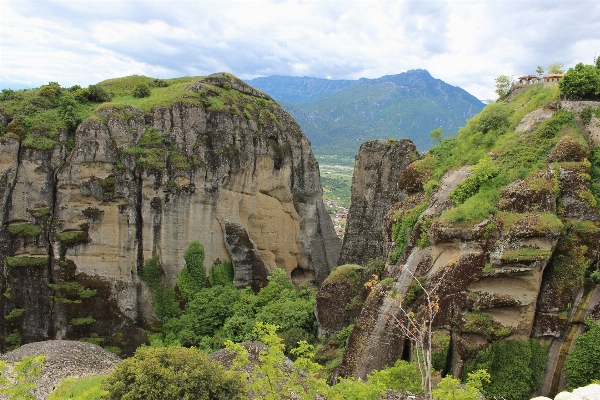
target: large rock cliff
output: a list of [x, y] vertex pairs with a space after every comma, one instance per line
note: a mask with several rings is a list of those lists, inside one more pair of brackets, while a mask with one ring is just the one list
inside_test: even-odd
[[[386, 240], [392, 244], [384, 277], [391, 278], [372, 290], [352, 331], [342, 362], [335, 375], [365, 378], [371, 371], [391, 365], [397, 359], [408, 356], [410, 346], [395, 324], [406, 319], [406, 312], [422, 313], [428, 301], [415, 284], [418, 278], [441, 308], [434, 320], [434, 352], [445, 357], [437, 368], [460, 377], [467, 361], [495, 340], [532, 338], [549, 347], [549, 361], [539, 390], [544, 394], [555, 393], [565, 385], [562, 369], [566, 355], [586, 316], [598, 317], [600, 306], [600, 287], [589, 276], [599, 270], [600, 232], [597, 191], [600, 168], [600, 152], [595, 132], [595, 115], [591, 121], [582, 118], [582, 111], [587, 108], [598, 109], [599, 103], [579, 105], [544, 101], [545, 108], [533, 111], [528, 99], [548, 94], [540, 90], [513, 99], [507, 104], [494, 104], [468, 123], [456, 138], [447, 140], [401, 171], [397, 190], [406, 197], [390, 208], [380, 229]], [[349, 220], [348, 225], [367, 223]]]
[[266, 95], [228, 74], [216, 74], [193, 83], [177, 98], [159, 102], [144, 112], [139, 108], [111, 103], [101, 105], [78, 127], [71, 139], [65, 128], [49, 139], [43, 131], [26, 132], [10, 114], [3, 115], [4, 136], [0, 138], [0, 264], [3, 276], [0, 306], [6, 318], [2, 318], [3, 347], [45, 339], [82, 339], [121, 347], [127, 354], [145, 339], [145, 330], [157, 322], [152, 310], [152, 295], [137, 275], [145, 260], [158, 256], [164, 274], [162, 283], [173, 286], [183, 263], [183, 255], [190, 242], [199, 241], [204, 245], [207, 263], [217, 259], [233, 261], [236, 285], [259, 287], [269, 272], [280, 267], [296, 280], [320, 283], [326, 278], [339, 256], [340, 243], [322, 203], [319, 170], [308, 141], [292, 118]]
[[374, 140], [363, 143], [356, 157], [352, 183], [351, 201], [343, 244], [338, 265], [349, 264], [365, 265], [370, 259], [386, 257], [387, 253], [382, 226], [384, 216], [392, 206], [406, 198], [406, 190], [399, 190], [397, 183], [401, 172], [413, 161], [419, 157], [416, 148], [410, 140], [404, 139], [399, 141], [392, 141]]

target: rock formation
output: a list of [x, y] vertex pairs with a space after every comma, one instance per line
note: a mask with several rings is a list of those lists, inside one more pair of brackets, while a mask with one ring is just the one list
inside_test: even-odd
[[351, 202], [343, 245], [337, 265], [350, 264], [365, 265], [370, 259], [383, 258], [387, 255], [387, 250], [382, 229], [383, 217], [393, 205], [405, 199], [406, 195], [405, 191], [398, 189], [398, 181], [400, 174], [418, 155], [416, 148], [410, 140], [405, 139], [397, 141], [372, 140], [362, 144], [356, 158], [352, 182]]
[[[145, 260], [158, 256], [164, 273], [163, 283], [174, 286], [188, 243], [199, 240], [204, 246], [208, 265], [215, 259], [232, 260], [237, 284], [259, 286], [268, 272], [280, 267], [295, 279], [319, 284], [326, 278], [339, 256], [340, 243], [322, 203], [319, 170], [308, 141], [292, 118], [266, 95], [228, 74], [216, 74], [193, 83], [183, 95], [164, 105], [158, 104], [146, 112], [130, 106], [103, 104], [76, 129], [71, 151], [67, 131], [63, 129], [51, 140], [34, 131], [20, 142], [17, 122], [7, 118], [6, 134], [0, 140], [0, 260], [3, 276], [0, 307], [9, 318], [2, 318], [3, 343], [8, 347], [37, 340], [79, 338], [119, 347], [128, 354], [145, 339], [144, 329], [156, 323], [149, 291], [137, 275]], [[252, 261], [247, 258], [250, 242]]]
[[[557, 107], [536, 110], [524, 116], [507, 143], [498, 149], [481, 151], [481, 160], [502, 168], [488, 169], [484, 176], [474, 167], [456, 162], [438, 181], [430, 180], [446, 159], [468, 159], [458, 154], [462, 140], [472, 140], [469, 135], [485, 135], [485, 129], [476, 126], [484, 117], [476, 117], [456, 139], [451, 139], [402, 170], [396, 192], [401, 194], [398, 203], [392, 206], [387, 202], [382, 207], [388, 210], [377, 237], [395, 243], [397, 259], [387, 265], [384, 276], [392, 279], [372, 290], [353, 329], [341, 363], [335, 375], [365, 378], [371, 371], [389, 366], [408, 353], [409, 345], [394, 324], [405, 315], [390, 294], [406, 299], [416, 278], [424, 279], [426, 290], [439, 297], [440, 312], [434, 317], [436, 335], [445, 337], [434, 344], [447, 357], [442, 369], [457, 376], [462, 374], [465, 363], [495, 340], [533, 338], [549, 346], [550, 358], [541, 389], [541, 394], [554, 394], [565, 387], [560, 375], [567, 351], [584, 317], [596, 315], [600, 301], [600, 288], [589, 280], [590, 273], [597, 270], [600, 253], [600, 228], [597, 198], [592, 193], [600, 161], [592, 156], [590, 149], [596, 146], [595, 131], [582, 121], [574, 104], [564, 104], [575, 113], [556, 112]], [[483, 195], [468, 203], [470, 197], [477, 195], [481, 183], [496, 176], [504, 179], [486, 187], [487, 193], [498, 193], [489, 211], [476, 218], [460, 213], [477, 200], [480, 205], [471, 209], [475, 213], [488, 204]], [[357, 212], [349, 214], [347, 243], [343, 243], [341, 259], [346, 261], [353, 226], [369, 226], [371, 219], [368, 213], [356, 222]], [[371, 194], [370, 201], [363, 201], [362, 209], [379, 209], [381, 196]], [[425, 296], [417, 297], [413, 304], [402, 304], [417, 313], [426, 304]], [[505, 169], [507, 165], [517, 165], [508, 168], [527, 168], [521, 175]], [[377, 228], [365, 228], [365, 242]], [[366, 244], [353, 254], [369, 253]], [[363, 188], [353, 187], [353, 199]], [[468, 143], [475, 151], [478, 138]], [[469, 191], [465, 198], [458, 200], [456, 195]], [[382, 164], [380, 169], [391, 168]]]

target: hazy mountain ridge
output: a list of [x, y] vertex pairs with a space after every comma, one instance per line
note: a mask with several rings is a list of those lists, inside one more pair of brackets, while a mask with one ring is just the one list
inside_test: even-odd
[[373, 79], [362, 78], [355, 81], [275, 76], [250, 80], [252, 85], [270, 94], [295, 118], [311, 142], [316, 154], [354, 155], [363, 141], [373, 139], [410, 138], [421, 152], [434, 145], [428, 133], [432, 130], [442, 127], [446, 136], [456, 132], [466, 120], [481, 110], [484, 104], [464, 90], [434, 78], [425, 70], [412, 70], [404, 73]]

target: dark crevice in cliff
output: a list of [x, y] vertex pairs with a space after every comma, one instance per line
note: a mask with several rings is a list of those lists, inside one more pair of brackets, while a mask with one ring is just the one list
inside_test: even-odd
[[142, 191], [143, 187], [142, 170], [137, 167], [137, 175], [134, 175], [136, 180], [136, 191], [137, 189], [136, 198], [135, 210], [136, 216], [136, 233], [135, 231], [137, 245], [137, 249], [136, 266], [138, 275], [141, 271], [143, 266], [144, 261], [143, 250], [143, 217], [142, 213], [143, 197], [143, 193]]
[[[1, 253], [0, 254], [0, 262], [2, 266], [2, 282], [0, 300], [0, 311], [4, 317], [7, 313], [8, 302], [10, 303], [9, 299], [5, 295], [9, 281], [6, 261], [1, 258], [8, 256], [10, 249], [10, 243], [8, 229], [6, 225], [0, 227], [0, 232], [4, 231], [0, 238]], [[19, 168], [21, 164], [23, 147], [22, 147], [20, 142], [18, 142], [17, 159], [16, 167], [12, 184], [8, 184], [8, 194], [3, 209], [3, 220], [5, 224], [9, 219], [9, 212], [12, 207], [12, 195], [18, 178]], [[8, 334], [8, 324], [5, 323], [1, 324], [2, 330], [2, 337], [6, 338]], [[0, 340], [0, 352], [6, 352], [6, 344], [5, 340]]]

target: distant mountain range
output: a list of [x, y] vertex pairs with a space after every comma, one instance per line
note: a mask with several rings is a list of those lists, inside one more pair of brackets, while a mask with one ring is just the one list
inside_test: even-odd
[[425, 70], [418, 69], [374, 79], [344, 80], [332, 80], [308, 77], [296, 77], [276, 76], [256, 78], [246, 82], [267, 93], [280, 103], [295, 119], [311, 142], [315, 154], [326, 155], [354, 156], [363, 142], [370, 139], [410, 138], [421, 152], [434, 145], [428, 133], [442, 126], [444, 136], [455, 135], [459, 127], [464, 125], [466, 120], [480, 111], [485, 106], [482, 102], [464, 90], [434, 78]]

